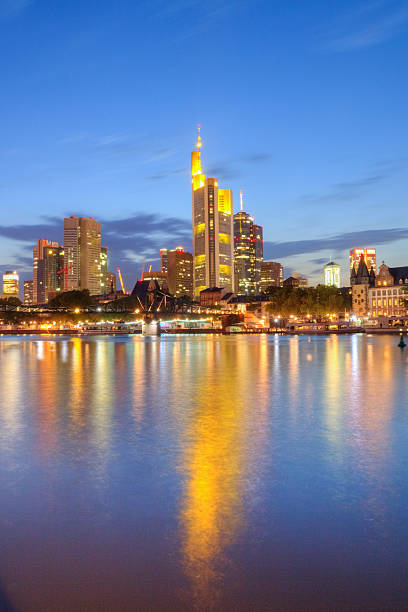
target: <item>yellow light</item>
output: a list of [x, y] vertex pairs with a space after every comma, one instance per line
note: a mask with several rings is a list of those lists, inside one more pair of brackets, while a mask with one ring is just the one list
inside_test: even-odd
[[136, 308], [134, 312], [137, 314], [140, 312], [140, 309], [137, 308], [137, 310]]
[[74, 313], [76, 314], [80, 313], [80, 309], [79, 308], [75, 308]]

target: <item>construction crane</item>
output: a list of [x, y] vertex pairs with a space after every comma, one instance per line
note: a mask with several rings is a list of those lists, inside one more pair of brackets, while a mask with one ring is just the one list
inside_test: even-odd
[[119, 267], [117, 267], [117, 269], [121, 286], [123, 294], [126, 295], [127, 293], [124, 284], [121, 272]]

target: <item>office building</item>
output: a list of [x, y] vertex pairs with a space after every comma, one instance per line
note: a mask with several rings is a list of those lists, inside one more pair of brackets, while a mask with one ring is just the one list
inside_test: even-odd
[[270, 287], [279, 287], [283, 286], [283, 266], [279, 262], [269, 261], [263, 261], [261, 264], [261, 292], [267, 292]]
[[64, 233], [65, 265], [67, 277], [67, 290], [81, 290], [88, 289], [91, 295], [101, 294], [101, 224], [92, 218], [72, 216], [64, 219]]
[[168, 258], [167, 253], [168, 255], [168, 250], [164, 248], [160, 250], [160, 268], [161, 272], [166, 273], [167, 273], [168, 269]]
[[336, 287], [340, 288], [341, 284], [340, 271], [340, 265], [339, 265], [331, 261], [324, 266], [324, 282], [325, 286], [329, 286]]
[[353, 267], [356, 271], [360, 263], [361, 254], [362, 255], [369, 271], [373, 268], [375, 274], [377, 274], [376, 253], [376, 248], [355, 248], [350, 250], [349, 254], [350, 264], [350, 274], [352, 273]]
[[33, 280], [26, 280], [28, 281], [24, 281], [23, 290], [23, 302], [25, 305], [29, 305], [33, 304]]
[[109, 293], [108, 281], [107, 276], [107, 261], [108, 257], [107, 252], [107, 247], [101, 247], [100, 254], [100, 293], [105, 294]]
[[3, 275], [3, 297], [19, 297], [19, 274], [15, 271], [6, 271]]
[[64, 290], [64, 247], [58, 245], [54, 242], [52, 247], [50, 244], [42, 247], [42, 251], [41, 256], [38, 261], [37, 274], [37, 303], [42, 304], [46, 303], [57, 295], [56, 294]]
[[47, 240], [49, 239], [39, 239], [36, 244], [33, 248], [33, 303], [35, 304], [40, 303], [39, 294], [41, 291], [41, 287], [39, 284], [38, 273], [39, 263], [42, 259], [45, 253], [44, 248], [47, 247], [58, 247], [58, 242], [52, 241]]
[[176, 297], [180, 297], [187, 296], [192, 299], [194, 294], [193, 287], [193, 258], [192, 254], [184, 251], [183, 247], [178, 247], [174, 250], [168, 250], [168, 288], [170, 293]]
[[238, 295], [259, 295], [261, 288], [261, 267], [263, 259], [263, 230], [262, 226], [254, 224], [254, 218], [243, 210], [242, 190], [240, 194], [241, 210], [233, 216], [234, 238], [234, 269], [235, 291]]
[[234, 284], [234, 276], [233, 261], [234, 252], [233, 240], [232, 193], [231, 189], [223, 189], [219, 188], [217, 179], [208, 177], [202, 173], [201, 162], [201, 140], [199, 127], [197, 147], [191, 155], [192, 191], [193, 258], [193, 279], [194, 295], [197, 299], [203, 289], [216, 286], [232, 289]]

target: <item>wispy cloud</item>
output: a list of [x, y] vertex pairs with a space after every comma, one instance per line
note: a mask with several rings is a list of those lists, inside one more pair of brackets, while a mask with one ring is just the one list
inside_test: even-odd
[[[366, 230], [339, 234], [331, 236], [313, 239], [287, 242], [264, 242], [264, 255], [265, 259], [276, 259], [319, 252], [324, 250], [328, 253], [333, 253], [349, 249], [360, 246], [385, 244], [408, 239], [408, 228], [390, 228], [384, 229]], [[314, 259], [316, 263], [321, 260]]]
[[32, 0], [0, 0], [0, 19], [6, 19], [14, 17], [18, 15], [32, 3]]
[[366, 4], [338, 19], [336, 25], [329, 26], [322, 36], [322, 46], [327, 50], [338, 52], [346, 52], [371, 47], [385, 42], [405, 31], [408, 26], [408, 8], [406, 0], [378, 0], [378, 1]]
[[325, 192], [321, 194], [307, 194], [300, 196], [300, 199], [304, 201], [320, 203], [321, 202], [329, 202], [338, 201], [355, 200], [372, 187], [388, 178], [388, 173], [384, 171], [365, 175], [355, 179], [344, 181], [340, 181], [335, 183]]

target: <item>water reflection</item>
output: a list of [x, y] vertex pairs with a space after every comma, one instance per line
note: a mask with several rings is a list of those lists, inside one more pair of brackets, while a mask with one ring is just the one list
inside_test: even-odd
[[[408, 568], [403, 542], [408, 535], [405, 518], [408, 501], [405, 493], [408, 419], [403, 399], [407, 391], [408, 354], [396, 351], [394, 338], [357, 336], [304, 339], [300, 337], [112, 338], [34, 340], [5, 338], [0, 341], [0, 531], [4, 550], [0, 560], [0, 577], [6, 593], [17, 609], [55, 610], [100, 608], [103, 601], [111, 601], [107, 609], [267, 609], [272, 600], [279, 607], [319, 609], [319, 592], [331, 593], [331, 585], [341, 585], [346, 594], [350, 582], [362, 581], [363, 604], [386, 603], [381, 597], [395, 589], [394, 581]], [[369, 586], [361, 567], [377, 574], [379, 587]], [[50, 574], [62, 588], [52, 589], [42, 576]], [[81, 592], [72, 593], [73, 575], [84, 585]], [[78, 543], [79, 556], [72, 553], [73, 541]], [[21, 538], [26, 552], [21, 555]]]

